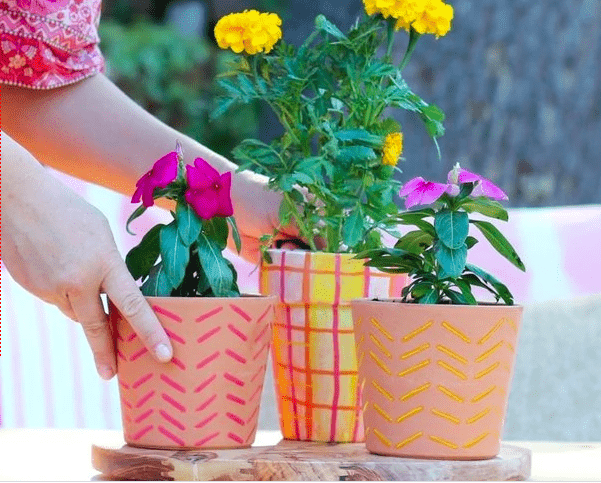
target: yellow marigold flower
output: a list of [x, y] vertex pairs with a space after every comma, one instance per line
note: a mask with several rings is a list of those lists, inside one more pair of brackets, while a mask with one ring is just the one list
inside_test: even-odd
[[363, 0], [365, 10], [368, 15], [380, 14], [385, 18], [392, 18], [396, 19], [395, 29], [398, 30], [402, 28], [408, 31], [412, 26], [418, 33], [423, 34], [427, 33], [436, 35], [438, 37], [446, 35], [451, 27], [451, 21], [453, 17], [453, 6], [444, 3], [442, 0]]
[[444, 3], [442, 0], [429, 0], [427, 3], [426, 8], [420, 13], [412, 24], [413, 28], [420, 34], [432, 34], [439, 37], [446, 35], [450, 29], [454, 13], [452, 6]]
[[235, 13], [224, 16], [217, 23], [214, 30], [215, 37], [220, 48], [225, 49], [230, 48], [237, 53], [245, 52], [252, 55], [261, 52], [268, 53], [282, 36], [281, 26], [282, 22], [279, 16], [273, 13], [261, 13], [255, 10], [247, 10], [240, 13]]
[[387, 135], [385, 139], [384, 145], [383, 152], [382, 164], [392, 166], [396, 166], [403, 149], [403, 137], [402, 133], [398, 132], [396, 133], [392, 133]]

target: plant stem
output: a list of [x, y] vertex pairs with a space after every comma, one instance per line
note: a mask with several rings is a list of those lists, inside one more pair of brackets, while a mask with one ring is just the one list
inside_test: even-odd
[[411, 27], [410, 30], [410, 37], [406, 52], [405, 53], [398, 70], [402, 71], [409, 61], [416, 46], [417, 41], [422, 35], [416, 31]]
[[389, 62], [390, 62], [395, 38], [394, 31], [394, 22], [393, 18], [388, 20], [387, 29], [387, 46], [386, 55], [385, 59]]
[[313, 234], [309, 232], [308, 228], [299, 214], [296, 205], [288, 193], [284, 193], [284, 200], [291, 208], [292, 213], [302, 235], [303, 235], [307, 238], [307, 242], [311, 248], [312, 251], [318, 251], [313, 238]]

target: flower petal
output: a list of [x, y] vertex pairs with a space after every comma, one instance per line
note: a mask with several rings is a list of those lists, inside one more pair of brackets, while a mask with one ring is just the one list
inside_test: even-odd
[[176, 151], [172, 151], [155, 162], [155, 163], [151, 171], [150, 177], [154, 186], [164, 188], [177, 177], [178, 163]]
[[220, 176], [220, 181], [221, 187], [218, 191], [217, 197], [217, 201], [218, 207], [215, 216], [229, 217], [233, 215], [233, 208], [231, 198], [231, 182], [232, 176], [231, 172], [227, 172]]
[[210, 188], [215, 182], [219, 180], [219, 172], [202, 158], [196, 158], [193, 166], [186, 165], [187, 173], [187, 180], [190, 187], [194, 190], [205, 190]]
[[473, 191], [471, 195], [475, 197], [480, 196], [484, 196], [496, 200], [508, 200], [506, 193], [489, 180], [483, 178], [476, 186]]
[[150, 182], [145, 184], [142, 188], [142, 201], [144, 206], [146, 207], [150, 207], [154, 205], [154, 201], [153, 196], [155, 187], [154, 187]]
[[425, 181], [422, 177], [416, 177], [405, 183], [399, 193], [399, 196], [402, 197], [409, 195], [411, 192], [417, 189], [426, 182]]
[[458, 184], [459, 183], [463, 183], [476, 182], [484, 179], [486, 179], [481, 176], [477, 174], [461, 168], [457, 177]]
[[195, 211], [199, 217], [205, 220], [208, 220], [214, 217], [218, 207], [216, 192], [212, 190], [201, 191], [197, 190], [187, 190], [185, 194], [185, 198], [188, 203]]

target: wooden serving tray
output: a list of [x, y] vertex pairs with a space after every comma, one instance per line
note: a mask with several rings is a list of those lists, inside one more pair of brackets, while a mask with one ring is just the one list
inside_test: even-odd
[[112, 479], [196, 481], [221, 480], [245, 481], [260, 480], [294, 481], [379, 480], [429, 481], [450, 480], [470, 481], [503, 480], [525, 480], [530, 476], [531, 464], [531, 453], [529, 449], [503, 444], [500, 453], [495, 459], [476, 461], [461, 461], [413, 459], [371, 455], [361, 443], [340, 444], [290, 441], [284, 440], [277, 445], [230, 450], [198, 451], [155, 450], [137, 448], [126, 445], [118, 449], [92, 446], [92, 466], [103, 474], [103, 478]]

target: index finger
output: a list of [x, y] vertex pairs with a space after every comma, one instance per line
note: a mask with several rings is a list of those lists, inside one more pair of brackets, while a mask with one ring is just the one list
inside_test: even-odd
[[159, 362], [167, 362], [172, 358], [173, 350], [169, 339], [155, 314], [141, 293], [122, 260], [118, 260], [121, 263], [115, 263], [104, 279], [101, 285], [109, 298], [138, 335], [143, 343]]

